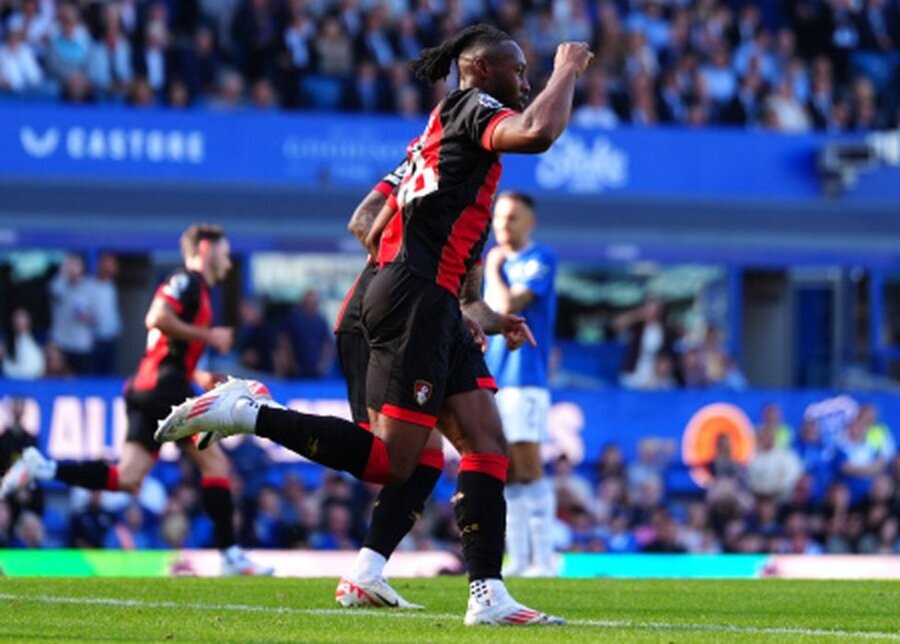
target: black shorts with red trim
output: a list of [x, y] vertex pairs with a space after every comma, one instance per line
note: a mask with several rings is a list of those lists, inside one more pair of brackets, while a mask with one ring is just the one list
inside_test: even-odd
[[444, 399], [450, 396], [483, 388], [497, 390], [481, 351], [463, 322], [458, 299], [433, 281], [415, 274], [404, 264], [388, 264], [375, 276], [367, 290], [363, 303], [362, 324], [368, 337], [370, 354], [366, 381], [367, 405], [390, 417], [433, 428]]
[[188, 398], [196, 395], [191, 386], [185, 381], [161, 381], [153, 390], [136, 391], [130, 383], [126, 388], [125, 397], [127, 425], [126, 442], [138, 443], [154, 454], [160, 450], [160, 444], [155, 441], [153, 437], [159, 421], [165, 418], [170, 413], [172, 405], [178, 405]]
[[348, 291], [339, 310], [334, 329], [334, 333], [338, 334], [349, 332], [361, 334], [362, 330], [360, 322], [363, 297], [371, 281], [378, 270], [375, 262], [370, 260], [361, 271]]
[[347, 388], [347, 396], [352, 416], [354, 422], [368, 427], [369, 420], [366, 397], [366, 377], [369, 360], [369, 346], [363, 334], [358, 331], [339, 331], [336, 336], [337, 351]]

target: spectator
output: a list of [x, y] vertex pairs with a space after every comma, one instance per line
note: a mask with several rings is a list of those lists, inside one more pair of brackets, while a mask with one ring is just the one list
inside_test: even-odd
[[92, 281], [95, 319], [94, 330], [94, 353], [93, 360], [94, 372], [99, 375], [111, 375], [115, 373], [117, 353], [116, 349], [122, 326], [121, 315], [119, 311], [117, 280], [119, 264], [116, 256], [107, 252], [100, 255], [96, 276]]
[[6, 27], [8, 31], [17, 31], [21, 30], [24, 34], [25, 41], [38, 59], [43, 59], [51, 31], [51, 18], [40, 10], [39, 0], [22, 0], [20, 10], [9, 16]]
[[274, 372], [273, 357], [275, 346], [275, 339], [272, 331], [265, 322], [262, 307], [257, 300], [247, 298], [241, 301], [239, 312], [239, 324], [237, 329], [235, 346], [241, 367], [253, 372], [270, 373]]
[[888, 463], [893, 458], [896, 452], [896, 443], [894, 439], [893, 434], [889, 427], [880, 421], [877, 407], [873, 404], [864, 404], [860, 406], [859, 415], [859, 420], [866, 428], [865, 441], [875, 450], [879, 457], [885, 459]]
[[828, 481], [832, 475], [832, 469], [833, 454], [827, 450], [821, 437], [818, 422], [814, 419], [804, 419], [798, 438], [794, 444], [794, 448], [803, 466], [804, 470], [811, 478], [812, 488], [811, 492], [814, 498], [819, 499], [823, 496]]
[[329, 374], [333, 366], [334, 350], [331, 331], [319, 309], [319, 298], [317, 290], [309, 289], [302, 296], [297, 305], [288, 317], [287, 328], [291, 335], [298, 371], [297, 376], [301, 378], [321, 378]]
[[837, 455], [835, 466], [837, 472], [849, 489], [852, 503], [857, 503], [867, 496], [873, 479], [887, 470], [887, 460], [878, 449], [866, 441], [866, 435], [869, 424], [869, 418], [864, 414], [859, 414], [850, 423], [844, 435], [839, 439]]
[[748, 489], [758, 496], [783, 499], [791, 492], [802, 473], [802, 466], [800, 460], [790, 447], [782, 447], [777, 444], [777, 428], [771, 425], [764, 425], [757, 433], [757, 448], [755, 454], [748, 463], [746, 475]]
[[658, 296], [649, 296], [640, 307], [620, 314], [612, 319], [612, 327], [618, 335], [627, 334], [628, 346], [620, 380], [625, 387], [640, 389], [653, 389], [658, 387], [660, 383], [657, 378], [657, 355], [664, 353], [674, 356], [677, 333], [666, 321], [666, 313], [663, 301]]
[[0, 548], [5, 549], [10, 548], [12, 528], [12, 515], [9, 506], [6, 501], [0, 499]]
[[102, 492], [98, 490], [92, 490], [87, 506], [82, 510], [72, 515], [69, 524], [68, 546], [74, 548], [82, 548], [95, 549], [103, 547], [106, 534], [113, 526], [115, 522], [115, 515], [102, 506]]
[[58, 346], [52, 343], [48, 343], [45, 347], [44, 351], [45, 369], [44, 375], [48, 378], [70, 378], [75, 376], [75, 373], [68, 364], [64, 353]]
[[612, 478], [618, 479], [624, 482], [626, 479], [626, 470], [623, 453], [620, 445], [611, 441], [602, 447], [597, 462], [597, 480], [602, 481]]
[[96, 321], [96, 312], [94, 306], [93, 288], [85, 276], [84, 260], [78, 254], [70, 254], [65, 259], [56, 277], [50, 283], [50, 293], [53, 304], [52, 323], [50, 339], [63, 352], [66, 364], [77, 374], [91, 373], [91, 363], [94, 341], [94, 325]]
[[103, 544], [103, 549], [143, 550], [155, 548], [157, 544], [155, 539], [145, 520], [144, 511], [138, 503], [134, 502], [128, 505], [122, 513], [121, 518], [114, 523], [104, 535]]
[[279, 31], [274, 8], [269, 0], [245, 0], [234, 15], [232, 26], [232, 37], [238, 49], [241, 69], [246, 79], [252, 82], [273, 75], [275, 55], [280, 46]]
[[64, 86], [68, 86], [70, 80], [75, 73], [86, 74], [91, 41], [90, 36], [82, 22], [79, 10], [75, 4], [64, 3], [59, 6], [57, 16], [57, 24], [53, 34], [50, 38], [47, 50], [46, 66], [50, 75]]
[[627, 478], [629, 489], [638, 489], [645, 481], [653, 481], [662, 486], [666, 469], [671, 462], [675, 452], [675, 444], [671, 439], [653, 438], [648, 437], [640, 440], [637, 445], [638, 455], [638, 460], [627, 464]]
[[577, 126], [591, 128], [614, 129], [619, 125], [619, 118], [610, 104], [606, 75], [600, 67], [590, 71], [586, 76], [584, 94], [584, 103], [573, 111], [572, 123]]
[[30, 511], [22, 512], [15, 524], [13, 538], [10, 544], [12, 548], [19, 549], [40, 549], [46, 547], [45, 540], [45, 529], [42, 521], [39, 515]]
[[41, 87], [44, 79], [42, 70], [38, 63], [35, 53], [31, 46], [25, 39], [24, 27], [16, 25], [10, 25], [6, 32], [3, 45], [0, 49], [0, 91], [7, 90], [17, 94], [25, 94], [37, 92]]
[[103, 38], [91, 44], [86, 65], [86, 73], [92, 84], [103, 96], [112, 99], [121, 100], [124, 96], [125, 90], [133, 78], [132, 57], [132, 52], [130, 44], [122, 29], [116, 13], [106, 21]]
[[29, 380], [39, 378], [45, 374], [45, 362], [44, 351], [32, 334], [30, 313], [24, 309], [16, 309], [12, 316], [12, 335], [9, 350], [6, 354], [2, 364], [2, 373], [7, 377], [13, 379]]
[[134, 59], [134, 74], [136, 78], [143, 79], [156, 96], [161, 96], [172, 74], [172, 70], [175, 66], [174, 52], [170, 49], [170, 36], [165, 19], [165, 12], [160, 3], [154, 3], [148, 11], [151, 16], [146, 25], [143, 43]]
[[5, 472], [21, 455], [25, 448], [37, 445], [37, 439], [25, 426], [23, 421], [26, 408], [26, 398], [12, 397], [7, 399], [9, 414], [9, 420], [0, 437], [0, 471]]
[[214, 35], [211, 29], [204, 27], [200, 27], [192, 38], [190, 47], [184, 47], [178, 52], [174, 64], [173, 75], [179, 79], [186, 85], [192, 101], [204, 101], [212, 98], [215, 94], [219, 68], [219, 62], [215, 49], [215, 42]]
[[761, 419], [756, 432], [760, 432], [764, 429], [773, 429], [775, 436], [776, 446], [781, 447], [788, 447], [792, 445], [795, 437], [793, 428], [788, 424], [784, 420], [782, 408], [780, 404], [774, 402], [765, 404], [761, 411]]

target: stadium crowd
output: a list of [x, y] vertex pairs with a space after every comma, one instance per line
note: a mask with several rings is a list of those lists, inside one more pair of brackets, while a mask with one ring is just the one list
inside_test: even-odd
[[556, 45], [565, 40], [588, 40], [600, 61], [580, 82], [573, 124], [590, 127], [653, 126], [660, 124], [741, 126], [788, 132], [868, 130], [900, 126], [900, 3], [896, 0], [529, 0], [154, 0], [77, 1], [53, 0], [0, 0], [0, 97], [68, 102], [227, 111], [283, 108], [420, 115], [437, 101], [412, 77], [406, 61], [472, 22], [490, 21], [514, 36], [526, 53], [534, 94], [542, 87], [550, 71]]
[[[635, 458], [625, 459], [622, 446], [612, 442], [577, 468], [562, 454], [552, 463], [550, 476], [557, 496], [556, 549], [565, 552], [769, 553], [792, 554], [845, 553], [900, 554], [900, 457], [889, 428], [879, 420], [876, 407], [844, 400], [839, 412], [820, 416], [809, 410], [797, 430], [784, 418], [778, 405], [770, 404], [761, 411], [754, 454], [746, 464], [737, 461], [726, 434], [719, 438], [715, 458], [692, 473], [707, 484], [704, 490], [678, 481], [688, 474], [677, 461], [672, 441], [650, 437], [640, 440]], [[35, 548], [73, 546], [129, 549], [209, 547], [212, 527], [200, 509], [197, 471], [185, 460], [158, 465], [135, 500], [127, 495], [47, 488], [21, 492], [7, 502], [0, 502], [0, 547]], [[354, 549], [359, 547], [376, 489], [306, 464], [275, 463], [257, 440], [245, 439], [230, 447], [237, 504], [236, 520], [243, 545], [258, 548]], [[452, 457], [422, 517], [400, 549], [458, 551], [459, 541], [450, 504], [458, 462]], [[22, 425], [23, 405], [12, 398], [9, 425], [0, 437], [0, 467], [35, 439]]]

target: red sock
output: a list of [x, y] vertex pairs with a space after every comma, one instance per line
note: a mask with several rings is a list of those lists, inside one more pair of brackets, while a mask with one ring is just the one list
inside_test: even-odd
[[106, 485], [105, 489], [111, 491], [119, 491], [119, 475], [117, 466], [110, 466], [107, 474], [107, 478]]
[[379, 438], [374, 436], [365, 469], [361, 477], [363, 481], [376, 483], [384, 485], [388, 482], [390, 467], [390, 458], [385, 443]]
[[508, 458], [502, 455], [494, 454], [472, 454], [461, 457], [459, 472], [479, 472], [497, 479], [503, 483], [507, 482], [506, 481], [509, 462]]

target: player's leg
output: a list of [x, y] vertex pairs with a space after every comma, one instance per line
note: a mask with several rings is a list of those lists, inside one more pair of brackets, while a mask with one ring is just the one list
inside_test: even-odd
[[[541, 454], [541, 442], [519, 442], [510, 444], [510, 477], [507, 489], [507, 500], [518, 494], [522, 507], [515, 516], [516, 527], [522, 527], [526, 532], [526, 538], [530, 548], [530, 560], [526, 560], [527, 566], [519, 571], [523, 576], [556, 576], [553, 560], [553, 526], [556, 509], [555, 493], [550, 482], [544, 475]], [[510, 511], [507, 516], [512, 517], [514, 512]], [[508, 522], [508, 531], [513, 527]]]
[[432, 431], [421, 454], [417, 465], [408, 480], [398, 486], [383, 486], [374, 505], [371, 523], [363, 544], [351, 569], [340, 581], [335, 594], [336, 601], [346, 607], [371, 607], [422, 608], [406, 600], [389, 585], [384, 577], [384, 567], [400, 542], [412, 528], [424, 509], [425, 502], [433, 490], [443, 470], [444, 462], [441, 436], [436, 431]]
[[[336, 602], [346, 607], [363, 606], [416, 608], [420, 606], [408, 602], [388, 584], [383, 575], [385, 565], [399, 543], [412, 527], [424, 508], [424, 504], [437, 482], [443, 469], [442, 439], [436, 432], [432, 432], [413, 472], [407, 481], [397, 486], [383, 486], [375, 503], [369, 531], [351, 569], [341, 578], [335, 593]], [[369, 427], [370, 423], [366, 401], [365, 381], [369, 358], [368, 342], [361, 333], [342, 332], [337, 335], [337, 349], [347, 386], [348, 398], [353, 420], [362, 426]]]
[[57, 462], [44, 456], [35, 448], [26, 449], [21, 459], [4, 475], [1, 495], [5, 496], [22, 487], [26, 487], [38, 480], [55, 480], [74, 486], [97, 490], [124, 491], [134, 494], [138, 492], [144, 479], [155, 464], [157, 445], [152, 438], [152, 432], [155, 422], [148, 418], [141, 408], [127, 400], [126, 407], [128, 427], [119, 462], [116, 466], [100, 460], [84, 462]]
[[489, 624], [518, 625], [556, 625], [566, 623], [560, 618], [525, 607], [510, 596], [502, 581], [501, 570], [506, 519], [504, 493], [508, 462], [499, 415], [490, 392], [482, 389], [448, 397], [445, 402], [459, 421], [459, 427], [447, 435], [461, 455], [457, 494], [454, 498], [454, 509], [463, 544], [463, 555], [469, 572], [470, 594], [465, 621], [466, 625]]
[[552, 528], [555, 511], [555, 496], [548, 480], [544, 478], [540, 447], [542, 441], [546, 440], [546, 426], [549, 407], [549, 392], [543, 389], [528, 387], [510, 387], [499, 391], [496, 399], [503, 423], [504, 433], [510, 445], [510, 467], [506, 491], [507, 507], [507, 552], [509, 559], [504, 575], [550, 576], [554, 574], [552, 562], [553, 551]]
[[222, 571], [224, 575], [243, 575], [264, 576], [274, 574], [272, 567], [263, 567], [249, 560], [237, 544], [234, 527], [234, 504], [231, 487], [230, 466], [227, 457], [219, 445], [213, 445], [201, 452], [192, 442], [186, 441], [181, 448], [197, 464], [201, 474], [201, 501], [203, 508], [213, 523], [215, 547], [222, 552], [223, 560]]

